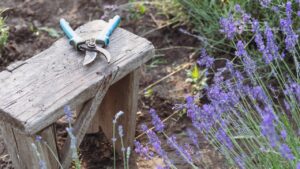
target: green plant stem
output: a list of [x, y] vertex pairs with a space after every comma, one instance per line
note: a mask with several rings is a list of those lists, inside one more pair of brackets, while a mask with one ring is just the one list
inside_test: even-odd
[[48, 146], [47, 142], [44, 142], [44, 143], [55, 159], [59, 165], [60, 169], [63, 169], [63, 167], [59, 160], [57, 156], [53, 151], [49, 145]]
[[116, 125], [114, 121], [113, 123], [113, 148], [114, 162], [114, 169], [116, 169], [116, 146], [115, 148], [116, 144], [115, 141], [116, 143], [116, 136], [115, 132], [116, 134], [115, 129], [115, 125]]
[[126, 160], [125, 149], [123, 139], [123, 137], [120, 137], [121, 144], [121, 148], [123, 149], [121, 149], [123, 156], [124, 169], [127, 169], [126, 165], [127, 167]]

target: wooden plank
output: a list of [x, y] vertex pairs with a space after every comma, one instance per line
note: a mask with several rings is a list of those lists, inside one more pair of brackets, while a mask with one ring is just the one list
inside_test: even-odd
[[13, 163], [14, 168], [17, 169], [22, 169], [22, 166], [24, 166], [21, 160], [19, 159], [18, 150], [17, 144], [14, 136], [13, 129], [8, 125], [4, 123], [0, 123], [0, 125], [4, 142], [7, 150]]
[[[46, 162], [47, 166], [47, 168], [52, 169], [58, 169], [59, 168], [59, 164], [57, 160], [59, 160], [60, 157], [59, 157], [56, 139], [56, 128], [55, 124], [53, 124], [42, 131], [40, 134], [42, 137], [44, 143], [42, 145], [42, 150], [43, 156]], [[48, 146], [44, 145], [47, 144]]]
[[[137, 107], [138, 97], [138, 88], [140, 73], [140, 69], [137, 69], [123, 78], [119, 81], [110, 87], [104, 99], [101, 104], [100, 108], [95, 117], [91, 125], [89, 132], [96, 132], [100, 125], [108, 140], [112, 140], [112, 121], [116, 113], [121, 110], [125, 112], [118, 121], [116, 128], [116, 132], [118, 133], [118, 125], [122, 125], [124, 130], [124, 140], [125, 146], [132, 146], [135, 134], [136, 120]], [[118, 152], [121, 153], [121, 148], [120, 139], [118, 138], [116, 147]]]
[[[91, 65], [86, 67], [82, 66], [83, 58], [83, 54], [76, 51], [69, 45], [67, 39], [63, 38], [54, 43], [50, 48], [39, 54], [27, 60], [25, 64], [13, 71], [9, 77], [0, 84], [0, 103], [1, 119], [14, 125], [27, 134], [31, 135], [50, 125], [64, 115], [63, 106], [68, 104], [72, 107], [79, 105], [94, 97], [97, 91], [97, 85], [103, 78], [111, 73], [115, 74], [113, 81], [115, 82], [147, 61], [154, 55], [154, 48], [150, 42], [129, 32], [119, 28], [114, 33], [111, 38], [111, 43], [107, 50], [112, 54], [112, 62], [108, 65], [103, 58], [99, 58]], [[97, 36], [100, 30], [108, 23], [98, 20], [85, 24], [75, 31], [85, 38]]]
[[[30, 136], [25, 135], [19, 131], [6, 124], [1, 124], [2, 129], [3, 133], [3, 137], [5, 144], [13, 162], [14, 168], [19, 169], [38, 169], [40, 168], [39, 164], [39, 160], [37, 156], [36, 151], [33, 149], [32, 144], [35, 143], [38, 148], [42, 158], [45, 162], [47, 168], [56, 169], [58, 168], [58, 163], [55, 159], [53, 155], [45, 144], [41, 142], [40, 146], [36, 143], [35, 138]], [[44, 130], [40, 133], [43, 138], [43, 142], [45, 140], [53, 152], [57, 155], [57, 151], [55, 139], [55, 135], [53, 125]]]

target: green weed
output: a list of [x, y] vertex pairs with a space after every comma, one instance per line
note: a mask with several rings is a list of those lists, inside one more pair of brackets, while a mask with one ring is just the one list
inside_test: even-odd
[[[5, 19], [4, 18], [0, 16], [0, 45], [0, 50], [3, 48], [7, 41], [9, 33], [8, 30], [9, 30], [5, 23]], [[0, 14], [1, 16], [2, 12], [0, 12]]]

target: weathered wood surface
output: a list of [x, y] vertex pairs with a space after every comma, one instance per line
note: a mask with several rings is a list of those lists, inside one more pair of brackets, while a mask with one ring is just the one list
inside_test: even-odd
[[1, 128], [5, 143], [11, 159], [12, 159], [14, 168], [19, 169], [38, 169], [40, 168], [39, 164], [39, 160], [37, 156], [36, 152], [31, 144], [36, 144], [37, 147], [42, 159], [45, 163], [47, 168], [55, 169], [60, 167], [52, 153], [58, 155], [56, 143], [55, 127], [53, 125], [49, 127], [38, 133], [43, 137], [43, 141], [47, 142], [47, 146], [45, 143], [37, 144], [34, 137], [25, 135], [19, 131], [14, 129], [9, 125], [1, 123]]
[[125, 113], [118, 119], [116, 129], [117, 142], [116, 147], [120, 154], [121, 152], [121, 146], [119, 137], [118, 132], [118, 126], [121, 125], [123, 126], [124, 134], [124, 143], [127, 148], [132, 146], [135, 134], [136, 122], [136, 118], [138, 98], [139, 85], [140, 69], [137, 69], [124, 77], [116, 83], [111, 86], [110, 87], [102, 102], [98, 111], [91, 124], [91, 128], [90, 128], [89, 132], [97, 132], [100, 127], [108, 139], [109, 141], [112, 137], [112, 121], [116, 113], [122, 110]]
[[[63, 106], [68, 104], [72, 107], [82, 104], [96, 95], [98, 87], [102, 80], [111, 73], [114, 75], [112, 84], [150, 59], [153, 55], [154, 49], [151, 43], [145, 39], [137, 36], [125, 30], [119, 28], [112, 34], [110, 46], [106, 49], [112, 54], [112, 60], [109, 65], [103, 58], [99, 58], [92, 64], [86, 67], [82, 66], [84, 54], [76, 51], [69, 45], [67, 39], [63, 38], [54, 43], [50, 48], [39, 54], [27, 60], [20, 66], [10, 71], [5, 71], [0, 73], [0, 120], [8, 122], [15, 127], [29, 135], [33, 135], [44, 128], [50, 125], [64, 115]], [[97, 36], [106, 24], [106, 22], [97, 20], [86, 24], [78, 28], [75, 32], [86, 38]]]
[[[95, 115], [98, 110], [99, 106], [101, 103], [108, 89], [112, 82], [114, 76], [112, 74], [109, 76], [105, 77], [105, 79], [101, 81], [101, 83], [98, 88], [96, 96], [90, 101], [87, 102], [84, 106], [81, 113], [79, 113], [79, 115], [73, 127], [74, 130], [73, 134], [75, 135], [76, 139], [77, 146], [78, 148], [83, 139]], [[62, 164], [64, 168], [68, 168], [70, 163], [71, 163], [71, 154], [72, 152], [70, 148], [70, 139], [68, 136], [68, 140], [65, 144], [61, 155], [62, 159]]]

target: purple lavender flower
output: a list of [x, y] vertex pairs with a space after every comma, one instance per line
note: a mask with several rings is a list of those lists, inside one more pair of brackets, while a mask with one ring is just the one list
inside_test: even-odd
[[250, 87], [248, 92], [249, 96], [250, 96], [254, 99], [257, 100], [264, 101], [268, 100], [268, 98], [265, 92], [261, 86], [253, 86], [255, 87]]
[[186, 97], [186, 104], [189, 105], [193, 105], [194, 103], [194, 97], [190, 96]]
[[233, 144], [230, 138], [226, 133], [223, 128], [219, 128], [215, 135], [217, 139], [221, 144], [225, 145], [228, 149], [232, 150], [233, 148]]
[[239, 27], [243, 27], [243, 29], [246, 25], [247, 22], [248, 24], [251, 18], [251, 15], [247, 13], [242, 9], [241, 10], [241, 6], [238, 4], [236, 4], [235, 7], [235, 12], [236, 12], [242, 15], [242, 19], [243, 20], [239, 21], [240, 20], [236, 21], [235, 25]]
[[300, 161], [299, 161], [296, 166], [296, 169], [300, 169]]
[[177, 143], [176, 138], [175, 136], [172, 136], [168, 138], [168, 141], [169, 145], [173, 147], [180, 156], [182, 156], [185, 160], [189, 160], [187, 161], [188, 163], [192, 162], [192, 157], [189, 152]]
[[197, 110], [198, 109], [200, 108], [195, 104], [194, 99], [194, 97], [190, 96], [189, 95], [186, 99], [186, 103], [183, 107], [187, 109], [187, 116], [191, 118], [191, 119], [195, 119]]
[[280, 134], [283, 139], [286, 140], [287, 136], [287, 134], [286, 130], [282, 129], [284, 130], [281, 130]]
[[41, 142], [42, 141], [42, 137], [39, 135], [37, 135], [35, 141], [37, 142]]
[[265, 46], [262, 35], [261, 34], [259, 28], [259, 22], [257, 20], [253, 20], [252, 25], [252, 32], [256, 33], [255, 34], [255, 41], [258, 48], [261, 53], [264, 53], [265, 47]]
[[261, 128], [261, 132], [267, 139], [268, 137], [269, 142], [272, 147], [275, 147], [279, 140], [278, 141], [278, 136], [275, 129], [275, 125], [274, 122], [276, 118], [275, 117], [274, 113], [267, 110], [263, 111], [258, 113], [260, 113], [262, 117], [262, 121], [260, 126]]
[[234, 67], [232, 62], [228, 60], [226, 60], [226, 69], [229, 70], [230, 73], [233, 73], [234, 71]]
[[154, 126], [156, 131], [159, 132], [163, 132], [164, 128], [165, 127], [163, 123], [159, 117], [154, 109], [150, 109], [150, 110], [149, 112], [152, 118], [152, 123]]
[[145, 159], [149, 160], [153, 157], [153, 153], [149, 151], [149, 147], [146, 145], [147, 146], [143, 146], [140, 142], [135, 140], [134, 142], [135, 148], [135, 152], [140, 155], [140, 156], [145, 158]]
[[68, 121], [71, 122], [73, 117], [73, 114], [69, 105], [67, 105], [64, 107], [64, 111]]
[[159, 165], [158, 166], [157, 164], [156, 169], [165, 169], [165, 168]]
[[40, 160], [39, 163], [39, 168], [42, 169], [47, 169], [46, 162], [44, 160]]
[[238, 41], [237, 46], [237, 52], [236, 50], [235, 55], [239, 56], [240, 57], [248, 55], [245, 49], [244, 43], [242, 41]]
[[255, 41], [257, 46], [259, 50], [259, 51], [263, 53], [265, 49], [265, 45], [263, 39], [263, 38], [260, 32], [257, 32], [255, 35]]
[[223, 73], [225, 70], [226, 69], [218, 69], [214, 76], [213, 80], [214, 84], [221, 84], [224, 80]]
[[291, 82], [293, 81], [289, 82], [289, 84], [286, 84], [286, 90], [283, 92], [287, 95], [292, 95], [296, 96], [297, 101], [300, 102], [300, 85], [296, 82]]
[[272, 9], [274, 12], [278, 14], [279, 12], [279, 7], [277, 6], [273, 6]]
[[161, 143], [158, 137], [155, 132], [151, 131], [153, 130], [148, 130], [148, 128], [145, 124], [141, 124], [143, 125], [141, 126], [143, 131], [146, 132], [149, 142], [152, 146], [157, 154], [164, 159], [164, 161], [168, 166], [172, 165], [170, 160], [167, 155], [167, 154], [163, 149], [161, 146]]
[[196, 146], [199, 150], [200, 148], [198, 138], [198, 136], [195, 132], [190, 129], [188, 129], [187, 132], [189, 137], [192, 141], [195, 147]]
[[291, 17], [293, 11], [292, 10], [292, 3], [289, 1], [287, 1], [286, 6], [286, 14], [288, 18], [292, 18]]
[[266, 25], [265, 31], [266, 41], [267, 39], [265, 50], [263, 52], [263, 58], [267, 64], [268, 64], [273, 61], [273, 60], [281, 57], [281, 55], [279, 53], [279, 49], [275, 41], [275, 38], [271, 29], [268, 25], [267, 23]]
[[298, 35], [293, 31], [292, 24], [293, 24], [292, 17], [292, 5], [290, 1], [289, 0], [286, 4], [286, 18], [280, 20], [280, 27], [282, 31], [285, 35], [285, 41], [286, 49], [289, 51], [293, 51], [295, 48], [296, 43], [297, 45], [298, 39]]
[[198, 119], [196, 120], [200, 121], [200, 125], [203, 131], [209, 131], [215, 123], [213, 119], [214, 119], [214, 113], [216, 113], [215, 109], [214, 108], [211, 104], [207, 104], [203, 105], [201, 109], [199, 111], [199, 115], [197, 117]]
[[238, 156], [234, 158], [235, 163], [237, 164], [240, 169], [245, 169], [246, 168], [244, 158], [245, 160], [245, 154], [240, 155], [242, 156]]
[[284, 103], [286, 110], [290, 110], [290, 108], [291, 108], [289, 104], [286, 100], [287, 99], [284, 99]]
[[234, 53], [238, 56], [241, 57], [244, 63], [244, 68], [246, 72], [247, 72], [249, 76], [252, 76], [256, 69], [256, 64], [251, 58], [248, 54], [245, 49], [244, 43], [242, 41], [238, 41], [237, 46], [237, 51]]
[[242, 12], [241, 6], [238, 4], [236, 4], [235, 7], [235, 11], [238, 12]]
[[211, 68], [214, 62], [214, 58], [208, 55], [205, 49], [203, 48], [201, 51], [201, 55], [197, 62], [199, 66], [205, 66], [207, 68]]
[[148, 130], [148, 129], [147, 125], [143, 124], [140, 125], [142, 126], [140, 126], [143, 132], [147, 132]]
[[236, 24], [232, 15], [230, 14], [228, 18], [221, 18], [220, 23], [221, 29], [221, 33], [224, 33], [227, 37], [228, 38], [231, 40], [233, 39], [237, 30], [236, 31], [236, 27], [235, 23]]
[[290, 149], [288, 145], [284, 144], [282, 144], [279, 149], [280, 152], [283, 157], [288, 160], [293, 160], [295, 158]]
[[260, 32], [259, 28], [259, 26], [260, 28], [259, 23], [257, 19], [253, 19], [251, 26], [252, 24], [252, 30], [251, 30], [253, 33]]
[[267, 8], [271, 2], [273, 0], [260, 0], [260, 3], [263, 8]]
[[251, 23], [251, 19], [250, 21], [251, 18], [251, 15], [246, 13], [245, 12], [242, 16], [243, 22], [246, 23]]

